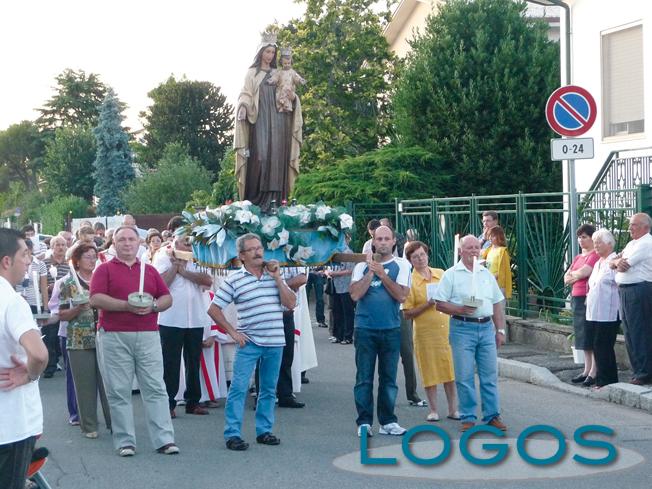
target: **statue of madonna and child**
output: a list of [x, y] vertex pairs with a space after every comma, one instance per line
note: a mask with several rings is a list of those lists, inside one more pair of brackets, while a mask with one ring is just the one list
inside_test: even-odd
[[287, 200], [299, 171], [299, 157], [302, 140], [302, 128], [303, 122], [300, 101], [293, 88], [306, 82], [292, 69], [291, 50], [281, 49], [281, 69], [277, 68], [277, 46], [275, 34], [266, 32], [263, 36], [253, 63], [246, 73], [244, 85], [237, 102], [234, 147], [236, 155], [236, 165], [235, 170], [240, 200], [248, 200], [257, 205], [265, 212], [269, 211], [274, 200], [279, 206], [283, 200]]

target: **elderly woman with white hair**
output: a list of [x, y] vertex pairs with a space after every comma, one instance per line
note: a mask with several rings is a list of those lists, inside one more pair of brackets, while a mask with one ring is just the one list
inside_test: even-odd
[[588, 281], [589, 288], [586, 303], [586, 320], [593, 324], [595, 332], [593, 351], [597, 368], [595, 383], [597, 388], [610, 384], [618, 382], [618, 372], [614, 348], [620, 322], [618, 315], [620, 304], [618, 289], [615, 279], [616, 271], [610, 268], [609, 263], [617, 255], [614, 251], [615, 239], [611, 232], [605, 229], [598, 229], [592, 236], [594, 247], [600, 258], [594, 266]]

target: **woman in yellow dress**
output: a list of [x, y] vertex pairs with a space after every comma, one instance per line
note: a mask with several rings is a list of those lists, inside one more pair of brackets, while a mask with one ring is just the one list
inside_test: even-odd
[[503, 229], [499, 226], [489, 229], [488, 236], [491, 246], [482, 251], [482, 256], [486, 261], [486, 265], [488, 269], [494, 276], [506, 300], [503, 304], [512, 297], [512, 279], [510, 255], [508, 254], [506, 239]]
[[413, 266], [410, 291], [407, 299], [403, 305], [403, 313], [406, 319], [412, 319], [414, 323], [413, 329], [414, 351], [419, 369], [428, 399], [430, 411], [425, 420], [432, 422], [439, 421], [436, 401], [438, 384], [443, 384], [448, 403], [448, 418], [459, 420], [454, 379], [452, 352], [449, 342], [449, 317], [435, 309], [434, 290], [444, 272], [440, 269], [430, 268], [428, 264], [429, 247], [421, 241], [413, 241], [405, 248], [405, 256]]

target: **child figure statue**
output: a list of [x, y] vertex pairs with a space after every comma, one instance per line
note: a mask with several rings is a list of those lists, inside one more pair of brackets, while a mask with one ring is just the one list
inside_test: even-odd
[[282, 48], [280, 51], [281, 55], [280, 60], [282, 68], [273, 72], [266, 83], [272, 85], [276, 85], [276, 104], [278, 112], [293, 112], [293, 103], [296, 98], [295, 87], [300, 84], [305, 85], [306, 81], [292, 68], [292, 52], [290, 48]]

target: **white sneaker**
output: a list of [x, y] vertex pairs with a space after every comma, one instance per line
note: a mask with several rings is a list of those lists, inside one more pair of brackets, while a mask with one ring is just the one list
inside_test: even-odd
[[399, 436], [405, 434], [407, 430], [399, 425], [399, 424], [395, 422], [384, 425], [381, 425], [379, 432], [381, 434]]
[[372, 427], [368, 424], [363, 424], [359, 426], [358, 427], [357, 431], [358, 437], [361, 437], [362, 435], [362, 427], [366, 427], [367, 435], [368, 437], [372, 437], [373, 435]]

